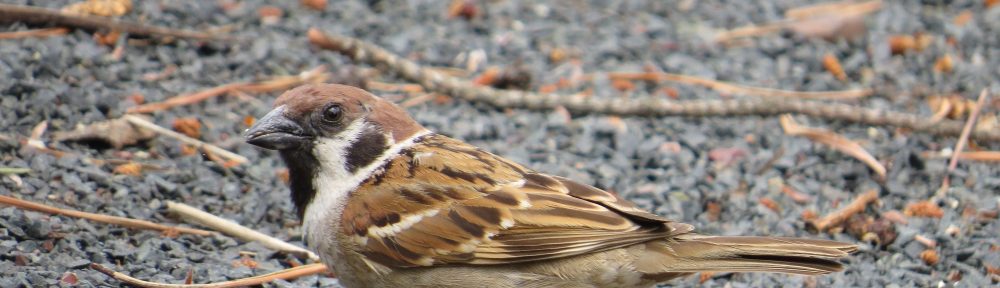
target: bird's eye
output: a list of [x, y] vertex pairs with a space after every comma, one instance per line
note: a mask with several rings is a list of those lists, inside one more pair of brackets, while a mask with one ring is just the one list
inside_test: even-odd
[[342, 108], [340, 104], [335, 104], [326, 108], [323, 113], [323, 120], [327, 122], [336, 122], [340, 120], [342, 116]]

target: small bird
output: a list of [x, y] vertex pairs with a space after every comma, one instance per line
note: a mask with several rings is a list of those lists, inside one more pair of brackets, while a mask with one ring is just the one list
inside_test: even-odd
[[291, 198], [303, 223], [304, 241], [336, 275], [345, 287], [645, 287], [698, 272], [715, 271], [746, 272], [777, 272], [810, 275], [830, 273], [844, 269], [838, 260], [857, 250], [856, 245], [826, 240], [774, 237], [707, 236], [695, 233], [692, 225], [672, 221], [641, 209], [616, 195], [572, 180], [535, 171], [461, 141], [431, 132], [416, 122], [402, 108], [358, 88], [328, 83], [296, 87], [277, 98], [274, 108], [244, 133], [248, 143], [279, 152], [289, 170]]

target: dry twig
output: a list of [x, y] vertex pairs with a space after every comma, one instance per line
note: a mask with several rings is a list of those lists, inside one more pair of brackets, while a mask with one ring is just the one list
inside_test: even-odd
[[807, 221], [807, 226], [812, 230], [821, 232], [845, 222], [849, 218], [854, 215], [864, 211], [868, 204], [872, 203], [878, 200], [878, 191], [872, 190], [858, 196], [854, 201], [853, 201], [842, 208], [817, 220], [811, 221]]
[[318, 261], [319, 257], [315, 254], [305, 249], [248, 228], [234, 222], [219, 217], [182, 203], [170, 201], [166, 201], [168, 211], [178, 214], [184, 219], [192, 221], [237, 238], [260, 243], [264, 246], [276, 250], [290, 253], [306, 255], [311, 260]]
[[782, 115], [779, 120], [781, 126], [787, 135], [802, 136], [819, 143], [824, 144], [834, 149], [851, 156], [866, 164], [878, 174], [880, 178], [886, 177], [886, 168], [876, 159], [862, 147], [858, 143], [840, 135], [827, 130], [805, 127], [798, 124], [793, 120], [791, 115]]
[[174, 226], [169, 226], [142, 220], [91, 213], [68, 209], [64, 209], [2, 195], [0, 195], [0, 203], [17, 207], [23, 209], [35, 211], [49, 214], [60, 215], [85, 219], [98, 222], [117, 225], [130, 228], [160, 231], [166, 233], [172, 233], [177, 232], [205, 236], [209, 236], [215, 234], [215, 232], [198, 229]]
[[231, 83], [218, 86], [205, 90], [192, 93], [175, 96], [161, 102], [149, 103], [127, 109], [127, 113], [149, 113], [163, 110], [178, 106], [194, 104], [215, 97], [232, 92], [241, 92], [264, 93], [285, 90], [299, 85], [303, 83], [313, 83], [325, 81], [329, 76], [325, 71], [325, 66], [320, 66], [293, 76], [281, 76], [258, 83]]
[[47, 37], [67, 34], [69, 30], [65, 28], [49, 28], [35, 29], [20, 31], [6, 32], [0, 33], [0, 39], [14, 39], [34, 37]]
[[[566, 96], [554, 94], [538, 94], [524, 91], [500, 90], [481, 86], [425, 68], [373, 44], [354, 38], [336, 35], [328, 35], [315, 28], [309, 30], [308, 36], [312, 44], [346, 55], [356, 61], [383, 67], [423, 86], [430, 92], [440, 93], [470, 101], [483, 102], [501, 108], [523, 108], [549, 111], [560, 105], [572, 112], [581, 113], [613, 114], [627, 116], [700, 116], [775, 115], [793, 113], [864, 124], [895, 126], [938, 135], [958, 135], [962, 128], [962, 123], [955, 121], [928, 122], [925, 117], [913, 114], [871, 109], [850, 105], [791, 99], [770, 100], [764, 99], [673, 101], [656, 98], [627, 101], [617, 98]], [[971, 137], [977, 139], [1000, 141], [1000, 131], [973, 131]]]
[[208, 151], [232, 161], [242, 164], [249, 160], [245, 157], [226, 150], [220, 147], [189, 137], [177, 132], [164, 128], [135, 115], [125, 115], [121, 117], [134, 125], [150, 130], [159, 134], [174, 138], [186, 144]]
[[628, 73], [626, 72], [608, 73], [612, 80], [620, 79], [633, 80], [658, 81], [669, 81], [687, 84], [703, 86], [717, 91], [723, 93], [749, 95], [761, 97], [780, 97], [821, 100], [848, 100], [861, 98], [869, 96], [873, 94], [872, 89], [858, 89], [842, 91], [827, 91], [815, 92], [793, 91], [748, 86], [728, 83], [720, 81], [678, 74], [658, 72]]
[[960, 153], [956, 153], [952, 152], [949, 157], [948, 154], [945, 154], [934, 151], [931, 151], [922, 153], [922, 156], [926, 158], [948, 158], [953, 157], [956, 155], [959, 160], [979, 161], [988, 162], [1000, 162], [1000, 151], [969, 151]]
[[944, 178], [941, 186], [934, 197], [939, 198], [944, 197], [950, 187], [950, 176], [957, 167], [958, 157], [967, 144], [970, 133], [972, 131], [979, 116], [980, 112], [985, 104], [989, 94], [987, 89], [983, 89], [978, 98], [976, 104], [972, 109], [953, 151], [954, 153], [949, 162], [947, 173]]
[[255, 286], [267, 283], [279, 279], [288, 280], [311, 275], [323, 273], [327, 271], [327, 267], [323, 264], [318, 263], [303, 265], [262, 275], [246, 278], [223, 282], [207, 284], [171, 284], [151, 282], [137, 279], [123, 273], [115, 271], [96, 263], [91, 263], [89, 267], [113, 278], [135, 287], [156, 288], [218, 288], [241, 287]]
[[206, 41], [213, 40], [232, 40], [233, 37], [213, 35], [206, 33], [155, 26], [146, 25], [104, 17], [66, 13], [57, 10], [45, 8], [20, 5], [0, 4], [0, 22], [21, 22], [37, 24], [49, 24], [89, 30], [96, 30], [119, 31], [130, 35], [193, 39]]

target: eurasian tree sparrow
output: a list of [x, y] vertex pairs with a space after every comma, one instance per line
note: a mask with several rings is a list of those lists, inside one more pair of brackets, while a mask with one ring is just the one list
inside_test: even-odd
[[397, 106], [358, 88], [328, 84], [300, 86], [279, 96], [274, 108], [245, 133], [250, 144], [278, 151], [289, 169], [292, 199], [303, 222], [303, 234], [308, 246], [333, 270], [345, 287], [647, 287], [678, 277], [704, 271], [773, 272], [813, 275], [843, 270], [837, 260], [858, 249], [855, 245], [833, 241], [774, 237], [708, 236], [694, 233], [691, 225], [675, 222], [643, 210], [612, 193], [567, 179], [537, 172], [463, 142], [428, 131]]

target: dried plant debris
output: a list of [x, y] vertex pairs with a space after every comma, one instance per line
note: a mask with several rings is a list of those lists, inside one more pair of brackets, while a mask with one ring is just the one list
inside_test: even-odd
[[885, 247], [896, 241], [898, 235], [894, 223], [886, 218], [880, 217], [874, 217], [869, 215], [853, 214], [844, 225], [845, 232], [853, 236], [859, 240], [874, 244], [875, 246]]
[[869, 166], [879, 177], [884, 178], [886, 174], [886, 168], [873, 156], [864, 149], [860, 144], [840, 135], [827, 130], [805, 127], [798, 124], [793, 120], [791, 115], [782, 115], [780, 119], [780, 123], [786, 134], [796, 136], [802, 136], [808, 138], [813, 141], [826, 145], [832, 148], [855, 158]]
[[124, 118], [119, 118], [97, 122], [85, 125], [78, 125], [75, 130], [69, 131], [54, 132], [52, 137], [54, 141], [102, 141], [110, 145], [116, 149], [146, 141], [156, 137], [157, 133], [139, 127], [132, 124]]
[[87, 1], [75, 3], [65, 6], [61, 12], [68, 13], [101, 16], [121, 16], [132, 10], [133, 4], [131, 0], [87, 0]]
[[747, 26], [727, 31], [716, 35], [715, 41], [719, 43], [727, 43], [741, 38], [766, 35], [788, 30], [801, 37], [831, 40], [846, 39], [852, 39], [864, 34], [867, 30], [865, 23], [865, 16], [881, 9], [882, 5], [881, 1], [856, 2], [852, 1], [841, 1], [800, 7], [786, 11], [784, 20], [777, 22], [761, 25]]

